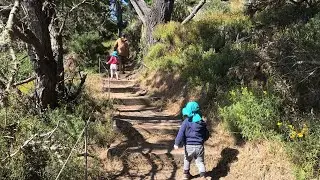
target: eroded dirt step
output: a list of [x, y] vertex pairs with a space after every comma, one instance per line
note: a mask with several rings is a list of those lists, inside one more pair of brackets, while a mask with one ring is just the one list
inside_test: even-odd
[[178, 118], [174, 116], [159, 116], [161, 115], [151, 113], [149, 114], [142, 112], [121, 112], [121, 113], [115, 116], [114, 115], [114, 120], [118, 120], [127, 121], [133, 123], [143, 123], [141, 122], [148, 123], [154, 123], [154, 124], [166, 122], [181, 123], [181, 120]]
[[131, 80], [125, 80], [127, 79], [121, 80], [112, 80], [104, 79], [104, 80], [103, 82], [106, 87], [110, 87], [108, 86], [110, 82], [110, 86], [116, 85], [120, 86], [118, 85], [127, 86], [133, 86], [135, 85], [135, 81]]
[[131, 112], [124, 112], [128, 115], [124, 115], [124, 113], [120, 113], [121, 114], [114, 117], [113, 118], [113, 119], [115, 123], [115, 128], [118, 129], [123, 129], [130, 128], [140, 135], [144, 136], [144, 138], [152, 136], [156, 136], [158, 138], [162, 138], [164, 137], [159, 137], [160, 134], [169, 135], [176, 134], [181, 124], [181, 120], [175, 117], [171, 116], [159, 115], [159, 113], [155, 113], [151, 114], [152, 112], [151, 113]]
[[142, 105], [134, 105], [130, 106], [122, 105], [115, 105], [115, 109], [120, 112], [132, 112], [130, 113], [134, 112], [138, 112], [149, 111], [151, 110], [152, 111], [157, 110], [157, 107]]
[[117, 94], [111, 94], [110, 97], [117, 103], [115, 104], [131, 106], [134, 105], [142, 105], [149, 106], [151, 104], [151, 100], [148, 97], [144, 96], [139, 96], [135, 97], [127, 95], [125, 96]]
[[117, 93], [112, 92], [111, 94], [110, 92], [110, 97], [114, 99], [118, 99], [129, 98], [133, 98], [140, 99], [138, 98], [144, 99], [148, 99], [151, 97], [147, 96], [141, 96], [137, 94], [136, 94], [133, 92]]
[[103, 92], [108, 92], [110, 88], [110, 92], [113, 93], [133, 93], [133, 94], [139, 91], [139, 87], [136, 87], [131, 85], [127, 86], [129, 85], [114, 85], [110, 86], [110, 87], [109, 89], [108, 85], [104, 85], [103, 88]]

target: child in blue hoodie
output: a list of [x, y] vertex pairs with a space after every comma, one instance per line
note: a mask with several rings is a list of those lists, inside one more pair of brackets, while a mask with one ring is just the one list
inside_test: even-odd
[[193, 101], [186, 104], [182, 111], [183, 116], [185, 118], [180, 128], [177, 136], [175, 142], [174, 149], [178, 149], [179, 145], [184, 144], [185, 151], [184, 160], [184, 179], [189, 179], [191, 175], [189, 171], [190, 169], [190, 164], [193, 158], [195, 158], [195, 161], [200, 173], [200, 178], [205, 180], [205, 171], [206, 173], [204, 162], [204, 143], [209, 137], [209, 132], [207, 128], [205, 123], [199, 113], [199, 107], [198, 103]]

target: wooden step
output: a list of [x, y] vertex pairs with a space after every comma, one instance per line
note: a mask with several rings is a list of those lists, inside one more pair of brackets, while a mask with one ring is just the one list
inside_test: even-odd
[[140, 112], [145, 111], [154, 110], [158, 109], [156, 107], [152, 107], [151, 105], [151, 107], [144, 105], [134, 105], [130, 106], [122, 105], [116, 105], [115, 108], [117, 111], [122, 112]]
[[111, 86], [110, 85], [110, 89], [107, 85], [104, 85], [102, 90], [104, 91], [102, 92], [109, 92], [109, 88], [110, 90], [110, 92], [113, 93], [135, 93], [140, 90], [139, 89], [138, 87], [123, 85], [113, 86], [115, 85]]
[[[114, 120], [119, 121], [124, 121], [132, 123], [152, 123], [156, 124], [161, 123], [179, 123], [183, 122], [179, 118], [172, 116], [164, 116], [152, 115], [150, 111], [150, 114], [138, 112], [126, 112], [126, 114], [120, 113], [120, 115], [117, 115], [113, 117]], [[140, 116], [135, 116], [138, 114], [140, 114]]]
[[109, 81], [108, 79], [104, 79], [103, 84], [104, 82], [104, 85], [108, 87], [110, 81], [110, 86], [117, 85], [121, 85], [132, 86], [136, 83], [132, 80], [111, 80]]
[[151, 103], [151, 99], [150, 101], [149, 97], [142, 96], [134, 97], [130, 96], [124, 97], [120, 95], [115, 94], [111, 94], [111, 98], [114, 99], [117, 104], [121, 105], [125, 105], [129, 106], [134, 105], [142, 105], [149, 106]]

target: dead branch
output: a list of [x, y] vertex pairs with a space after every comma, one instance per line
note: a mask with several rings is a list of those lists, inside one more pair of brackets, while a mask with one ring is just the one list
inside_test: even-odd
[[47, 138], [49, 139], [58, 128], [61, 121], [62, 120], [59, 120], [56, 126], [53, 130], [46, 133], [40, 135], [40, 137], [44, 137], [49, 136]]
[[26, 79], [19, 82], [15, 82], [17, 83], [12, 84], [12, 87], [14, 87], [27, 83], [32, 81], [36, 79], [36, 78], [37, 77], [34, 76], [30, 77]]
[[192, 19], [193, 19], [193, 18], [203, 6], [206, 2], [206, 0], [201, 0], [198, 4], [193, 10], [189, 16], [182, 22], [182, 24], [186, 24], [188, 22]]
[[15, 152], [11, 154], [7, 157], [2, 160], [3, 163], [5, 160], [14, 156], [19, 152], [26, 146], [36, 137], [38, 137], [38, 136], [43, 138], [44, 137], [50, 138], [52, 135], [58, 128], [61, 121], [62, 120], [59, 120], [55, 128], [52, 130], [46, 133], [40, 134], [41, 135], [37, 134], [34, 134], [33, 136], [23, 143], [23, 145], [19, 147], [19, 149], [15, 151]]
[[305, 64], [318, 65], [319, 67], [320, 63], [319, 61], [297, 61], [295, 64], [301, 65], [299, 64]]
[[19, 9], [20, 3], [21, 0], [15, 0], [14, 6], [12, 8], [10, 12], [9, 17], [7, 21], [6, 26], [2, 34], [0, 44], [4, 45], [12, 42], [13, 33], [12, 32], [12, 28], [14, 24], [14, 20], [15, 16]]
[[35, 49], [35, 50], [39, 56], [42, 56], [43, 52], [43, 46], [40, 40], [28, 27], [24, 22], [20, 21], [17, 19], [15, 19], [15, 26], [13, 27], [13, 31], [14, 35], [15, 35], [20, 39], [28, 44], [32, 45]]
[[17, 60], [12, 44], [11, 43], [9, 48], [10, 54], [12, 58], [13, 63], [14, 63], [12, 71], [12, 73], [9, 79], [6, 87], [6, 91], [10, 91], [9, 90], [11, 87], [13, 83], [15, 76], [17, 75], [19, 63]]
[[305, 0], [288, 0], [292, 3], [298, 5], [302, 4]]
[[141, 21], [142, 21], [145, 26], [146, 24], [146, 18], [149, 13], [151, 10], [147, 5], [145, 1], [143, 0], [130, 0], [130, 1], [138, 15]]
[[10, 87], [12, 86], [13, 82], [18, 70], [18, 63], [13, 47], [12, 38], [13, 40], [13, 30], [14, 20], [16, 15], [19, 10], [20, 2], [22, 0], [15, 0], [14, 6], [12, 8], [4, 31], [2, 35], [2, 41], [1, 43], [5, 44], [9, 44], [9, 52], [12, 58], [13, 66], [12, 73], [9, 79], [8, 80], [5, 91], [9, 91]]
[[18, 153], [26, 146], [37, 136], [39, 135], [37, 134], [34, 135], [26, 141], [24, 142], [22, 146], [20, 146], [18, 150], [17, 150], [13, 153], [11, 154], [7, 157], [2, 160], [2, 162], [3, 162], [9, 158], [13, 157], [14, 156]]
[[8, 11], [9, 10], [10, 11], [13, 5], [13, 4], [5, 6], [0, 6], [0, 12], [4, 11]]
[[68, 99], [70, 100], [68, 101], [72, 101], [78, 97], [81, 92], [82, 88], [83, 87], [87, 77], [87, 74], [81, 74], [79, 71], [80, 77], [81, 80], [76, 92], [74, 94], [70, 95]]
[[3, 16], [7, 17], [9, 14], [11, 10], [12, 6], [12, 5], [8, 6], [0, 6], [0, 15]]

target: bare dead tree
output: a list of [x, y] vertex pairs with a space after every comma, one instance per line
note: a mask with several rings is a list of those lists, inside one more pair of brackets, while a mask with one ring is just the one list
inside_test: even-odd
[[157, 24], [165, 23], [171, 20], [171, 16], [173, 11], [174, 1], [175, 0], [155, 0], [155, 1], [151, 7], [148, 6], [144, 0], [130, 0], [130, 1], [143, 24], [145, 28], [145, 39], [147, 44], [150, 45], [154, 43], [155, 41], [152, 35], [153, 32]]
[[[147, 45], [152, 45], [155, 41], [152, 35], [155, 28], [158, 24], [165, 23], [171, 20], [171, 16], [173, 11], [174, 5], [174, 0], [155, 0], [151, 7], [148, 6], [144, 0], [130, 0], [131, 3], [143, 24], [145, 28], [145, 40]], [[201, 0], [186, 19], [181, 24], [185, 24], [191, 20], [198, 12], [203, 6], [206, 2], [206, 0]]]
[[184, 20], [182, 23], [182, 24], [186, 24], [187, 23], [191, 20], [193, 19], [193, 18], [203, 6], [206, 2], [206, 0], [201, 0], [195, 8], [194, 6], [194, 8], [188, 17], [185, 19]]
[[[57, 86], [63, 93], [64, 89], [63, 79], [64, 81], [63, 56], [63, 46], [62, 35], [68, 15], [88, 0], [84, 0], [72, 7], [64, 16], [61, 24], [56, 23], [56, 14], [54, 0], [39, 1], [35, 0], [15, 0], [14, 6], [4, 6], [0, 8], [0, 17], [8, 17], [6, 27], [2, 33], [1, 38], [0, 45], [8, 45], [13, 64], [11, 75], [8, 79], [4, 78], [0, 75], [0, 85], [8, 90], [10, 87], [15, 86], [20, 83], [14, 83], [14, 78], [17, 72], [19, 63], [15, 55], [11, 40], [17, 38], [28, 44], [27, 45], [28, 53], [34, 67], [36, 84], [35, 95], [39, 107], [44, 108], [49, 106], [54, 107], [57, 105], [58, 99]], [[20, 13], [17, 17], [19, 8], [23, 9], [23, 13]], [[8, 14], [8, 10], [10, 7], [10, 13]], [[31, 78], [26, 80], [28, 81], [34, 78]]]

